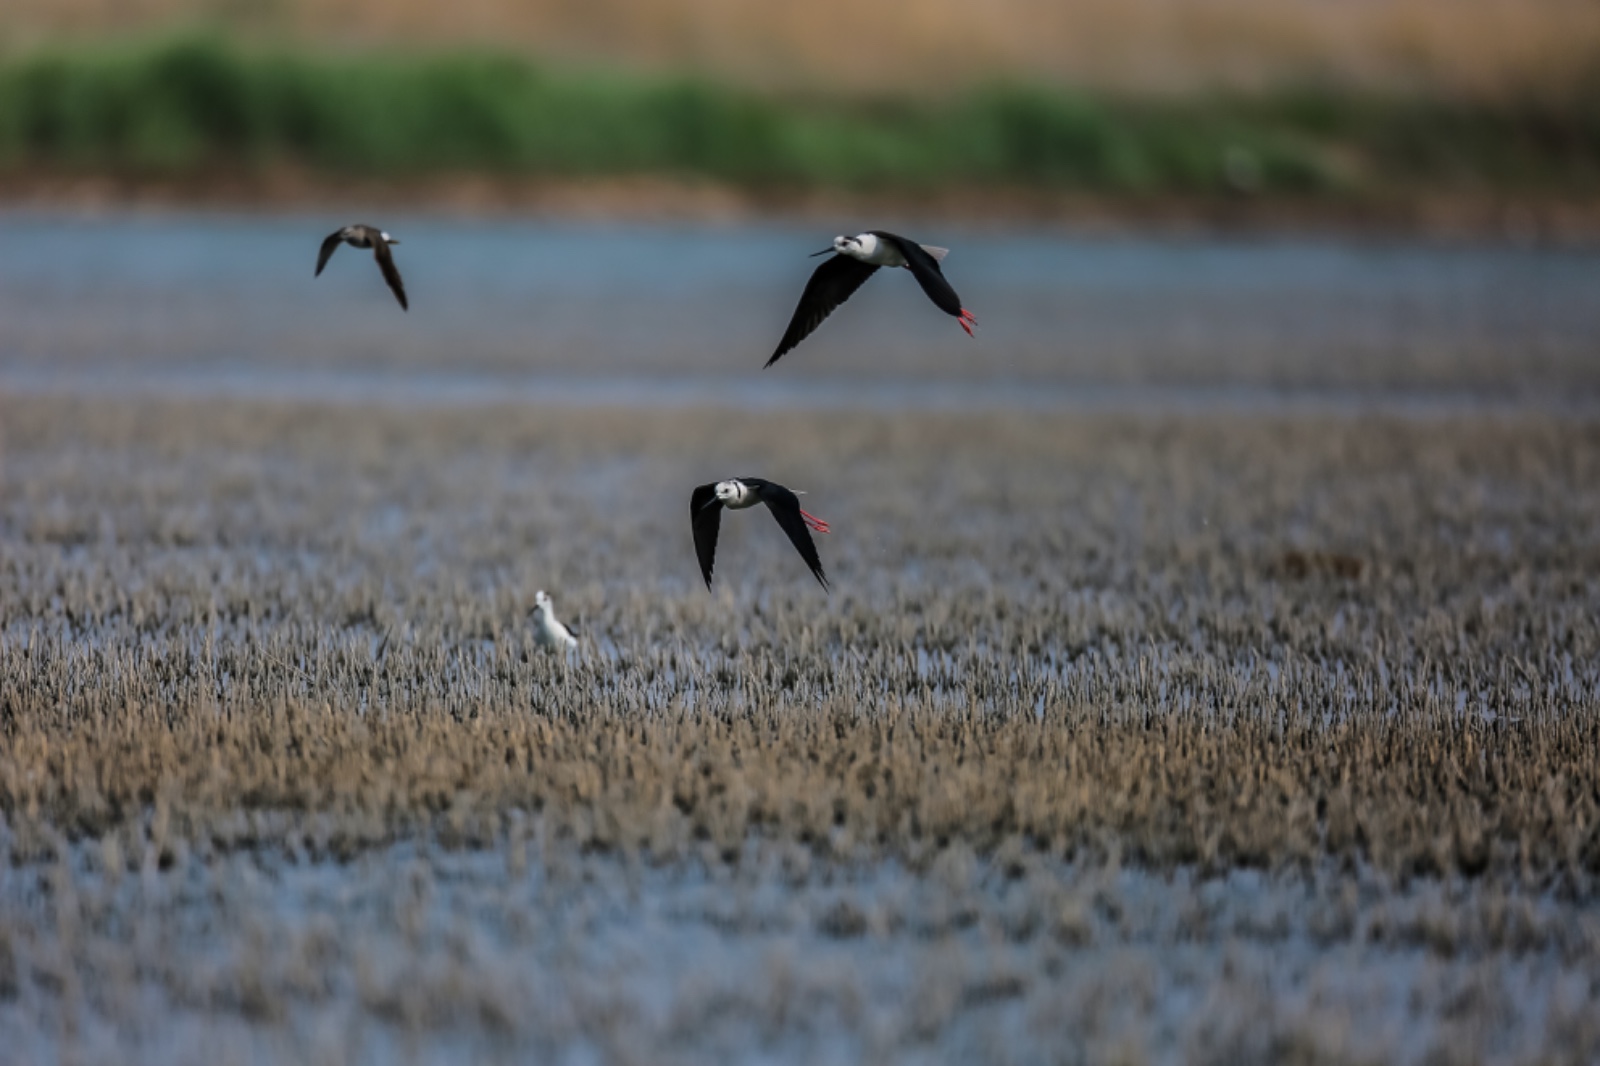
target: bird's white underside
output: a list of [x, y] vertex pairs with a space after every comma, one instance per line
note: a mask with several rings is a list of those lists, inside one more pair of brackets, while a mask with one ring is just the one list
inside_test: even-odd
[[537, 594], [534, 612], [534, 634], [536, 642], [541, 646], [568, 649], [576, 648], [579, 643], [571, 631], [554, 617], [552, 604], [549, 597], [542, 590]]

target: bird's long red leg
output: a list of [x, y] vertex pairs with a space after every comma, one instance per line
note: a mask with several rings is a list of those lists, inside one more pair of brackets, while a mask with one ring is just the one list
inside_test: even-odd
[[958, 321], [961, 326], [969, 336], [973, 336], [973, 331], [972, 327], [978, 323], [976, 317], [969, 310], [962, 308], [958, 316]]
[[826, 534], [830, 532], [829, 524], [825, 521], [820, 519], [801, 509], [801, 513], [808, 527], [819, 533]]

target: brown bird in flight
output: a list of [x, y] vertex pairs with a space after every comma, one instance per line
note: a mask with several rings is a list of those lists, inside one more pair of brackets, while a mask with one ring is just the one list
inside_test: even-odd
[[315, 274], [319, 276], [341, 241], [355, 248], [371, 249], [382, 275], [404, 310], [408, 310], [408, 302], [402, 279], [394, 262], [389, 246], [400, 242], [386, 232], [367, 224], [354, 224], [343, 227], [326, 237], [321, 244]]

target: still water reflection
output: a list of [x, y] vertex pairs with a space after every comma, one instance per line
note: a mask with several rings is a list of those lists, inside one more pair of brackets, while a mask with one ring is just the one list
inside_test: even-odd
[[571, 403], [962, 407], [1397, 406], [1427, 410], [1520, 403], [1589, 406], [1600, 400], [1600, 252], [1412, 242], [1103, 238], [1007, 234], [923, 225], [917, 235], [953, 247], [946, 273], [982, 322], [976, 342], [928, 305], [908, 275], [882, 273], [775, 369], [761, 371], [812, 267], [806, 256], [832, 234], [796, 225], [570, 225], [545, 221], [385, 218], [414, 304], [401, 313], [366, 254], [347, 248], [314, 280], [317, 242], [343, 219], [318, 215], [122, 214], [82, 219], [16, 213], [0, 216], [0, 386], [13, 390], [103, 390], [456, 403], [503, 399]]

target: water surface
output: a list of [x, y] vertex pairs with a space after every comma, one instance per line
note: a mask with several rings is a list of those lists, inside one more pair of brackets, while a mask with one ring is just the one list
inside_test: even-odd
[[342, 220], [314, 215], [118, 214], [87, 219], [13, 212], [0, 219], [0, 386], [15, 390], [102, 391], [457, 403], [504, 399], [530, 403], [918, 408], [1320, 408], [1483, 409], [1512, 404], [1590, 407], [1600, 396], [1600, 252], [1461, 244], [1207, 237], [1181, 240], [1009, 234], [940, 227], [919, 236], [954, 247], [946, 272], [982, 324], [975, 342], [931, 306], [903, 272], [881, 273], [798, 350], [762, 372], [828, 233], [794, 225], [614, 225], [402, 217], [383, 220], [404, 242], [395, 250], [413, 301], [409, 315], [397, 307], [365, 252], [342, 248], [321, 278], [312, 278], [318, 240]]

